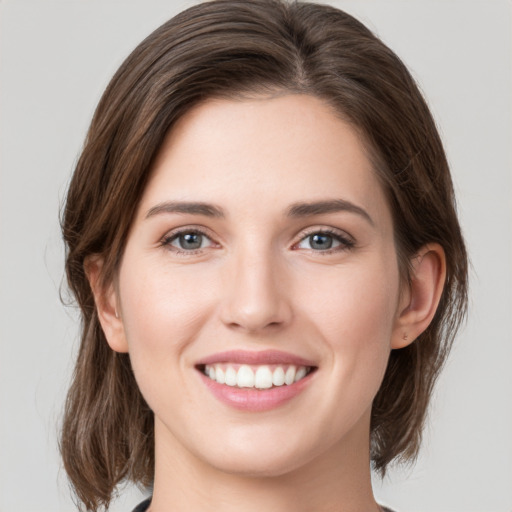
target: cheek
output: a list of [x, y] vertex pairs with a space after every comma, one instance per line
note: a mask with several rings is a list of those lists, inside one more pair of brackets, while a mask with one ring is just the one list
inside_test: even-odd
[[161, 343], [167, 342], [181, 338], [182, 331], [186, 331], [194, 326], [199, 320], [202, 307], [209, 299], [209, 288], [205, 282], [201, 287], [201, 280], [196, 274], [173, 268], [166, 269], [162, 262], [150, 260], [139, 264], [127, 258], [121, 269], [120, 281], [123, 285], [120, 291], [123, 315], [126, 319], [127, 335], [129, 343], [137, 346], [142, 338], [150, 346], [156, 346]]
[[340, 340], [360, 335], [365, 338], [374, 338], [369, 333], [373, 332], [375, 336], [385, 333], [389, 334], [395, 318], [398, 300], [399, 281], [398, 270], [394, 265], [381, 264], [353, 266], [335, 269], [328, 273], [320, 273], [311, 280], [316, 286], [304, 288], [299, 292], [302, 297], [298, 299], [299, 303], [308, 304], [308, 308], [312, 311], [312, 316], [319, 318], [327, 330], [340, 333]]
[[349, 431], [360, 418], [367, 417], [369, 422], [369, 412], [375, 396], [380, 388], [387, 365], [391, 347], [391, 337], [395, 319], [399, 285], [398, 270], [391, 265], [374, 265], [358, 269], [354, 267], [341, 269], [327, 280], [316, 280], [315, 289], [308, 294], [304, 293], [303, 299], [306, 303], [304, 313], [314, 327], [313, 335], [322, 343], [325, 363], [321, 373], [323, 381], [322, 401], [320, 406], [331, 424], [330, 442], [336, 443], [341, 433]]
[[391, 338], [396, 317], [399, 289], [399, 280], [398, 269], [392, 254], [388, 262], [379, 259], [372, 265], [355, 265], [337, 269], [329, 275], [318, 275], [314, 281], [315, 287], [309, 290], [304, 289], [296, 294], [303, 306], [304, 316], [309, 317], [317, 332], [316, 335], [323, 339], [325, 351], [335, 373], [341, 373], [352, 382], [360, 386], [366, 383], [372, 387], [378, 386], [385, 370], [391, 347]]
[[188, 272], [162, 269], [161, 263], [153, 265], [151, 259], [143, 264], [128, 255], [122, 265], [120, 275], [120, 291], [122, 316], [132, 364], [139, 385], [146, 398], [150, 398], [157, 388], [172, 389], [172, 385], [182, 374], [186, 360], [182, 355], [186, 348], [197, 338], [209, 316], [206, 312], [212, 310], [211, 292], [209, 286], [202, 286], [202, 280]]

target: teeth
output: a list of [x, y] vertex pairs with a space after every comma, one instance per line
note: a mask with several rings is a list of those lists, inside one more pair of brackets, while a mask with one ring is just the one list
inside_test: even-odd
[[300, 380], [306, 376], [306, 368], [304, 367], [300, 367], [297, 371], [295, 375], [294, 381], [296, 382]]
[[286, 385], [290, 385], [294, 382], [296, 371], [296, 370], [295, 366], [290, 366], [287, 370], [285, 376], [285, 383]]
[[229, 386], [236, 386], [240, 388], [245, 388], [268, 389], [274, 386], [277, 387], [285, 385], [290, 385], [304, 378], [309, 373], [310, 368], [302, 366], [297, 367], [292, 365], [286, 367], [280, 366], [273, 366], [264, 365], [252, 367], [248, 365], [213, 364], [215, 365], [205, 365], [204, 372], [210, 379], [214, 380], [220, 384], [225, 384]]
[[283, 367], [279, 367], [274, 370], [272, 377], [272, 382], [274, 386], [282, 386], [285, 382], [285, 373]]
[[232, 367], [228, 367], [225, 373], [225, 384], [226, 384], [230, 386], [235, 386], [237, 383], [237, 373]]
[[259, 389], [267, 389], [272, 387], [273, 383], [273, 374], [268, 366], [261, 366], [256, 370], [255, 381], [255, 387]]
[[211, 380], [216, 380], [218, 383], [223, 384], [226, 382], [226, 378], [225, 373], [222, 368], [218, 367], [215, 371], [215, 377], [209, 377], [213, 379]]
[[254, 373], [250, 367], [246, 365], [242, 365], [239, 369], [237, 375], [237, 387], [246, 387], [250, 388], [255, 386], [255, 378]]

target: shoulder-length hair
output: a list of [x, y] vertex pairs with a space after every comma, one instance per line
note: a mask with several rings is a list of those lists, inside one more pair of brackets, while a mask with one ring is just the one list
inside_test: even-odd
[[402, 279], [408, 280], [410, 259], [423, 244], [437, 242], [445, 249], [447, 269], [446, 283], [436, 315], [424, 333], [412, 345], [391, 352], [383, 383], [374, 401], [371, 420], [371, 461], [382, 474], [393, 459], [412, 460], [417, 454], [431, 391], [467, 307], [467, 256], [457, 217], [452, 182], [443, 147], [431, 114], [415, 82], [400, 59], [361, 23], [346, 13], [326, 5], [278, 0], [214, 0], [187, 9], [157, 29], [132, 52], [110, 82], [97, 108], [70, 185], [61, 226], [67, 249], [66, 269], [68, 282], [82, 312], [81, 344], [65, 409], [60, 445], [65, 467], [78, 497], [89, 511], [108, 505], [117, 484], [126, 479], [147, 487], [153, 482], [154, 460], [153, 415], [140, 393], [131, 368], [129, 355], [111, 351], [98, 321], [93, 296], [83, 265], [87, 257], [99, 253], [104, 261], [101, 279], [105, 285], [112, 281], [119, 264], [132, 220], [163, 139], [179, 118], [200, 102], [211, 97], [238, 98], [248, 95], [280, 91], [312, 95], [325, 101], [359, 132], [387, 196], [393, 218], [396, 247]]

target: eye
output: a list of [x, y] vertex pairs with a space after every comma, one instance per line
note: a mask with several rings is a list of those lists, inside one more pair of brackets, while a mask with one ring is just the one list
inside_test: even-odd
[[350, 248], [354, 246], [354, 242], [346, 236], [342, 236], [341, 234], [330, 231], [318, 231], [309, 234], [300, 241], [295, 247], [299, 249], [305, 249], [320, 252], [333, 252], [338, 250], [342, 250]]
[[173, 250], [180, 253], [192, 252], [212, 246], [213, 244], [212, 240], [204, 233], [198, 230], [189, 230], [191, 229], [172, 233], [164, 238], [161, 244], [169, 247]]

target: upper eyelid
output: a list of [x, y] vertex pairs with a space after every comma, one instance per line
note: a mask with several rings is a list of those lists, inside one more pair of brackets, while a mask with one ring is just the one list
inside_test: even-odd
[[[209, 234], [208, 230], [203, 227], [193, 226], [183, 226], [185, 227], [176, 228], [165, 233], [159, 240], [158, 245], [163, 248], [183, 255], [188, 254], [190, 255], [195, 254], [219, 245], [219, 244], [213, 236]], [[178, 237], [185, 233], [196, 233], [208, 239], [210, 243], [208, 247], [186, 250], [188, 249], [181, 249], [173, 245], [173, 243]]]
[[340, 238], [348, 240], [355, 243], [354, 237], [346, 231], [338, 228], [323, 226], [314, 226], [300, 231], [297, 236], [297, 240], [300, 241], [307, 237], [317, 233], [327, 234], [340, 237]]
[[[353, 236], [344, 230], [330, 226], [324, 226], [319, 225], [307, 227], [301, 230], [294, 237], [292, 247], [296, 245], [309, 236], [316, 233], [321, 233], [331, 235], [352, 243], [355, 244], [355, 240]], [[209, 228], [201, 225], [195, 225], [191, 225], [181, 226], [168, 231], [159, 239], [163, 242], [167, 242], [183, 233], [191, 232], [195, 232], [207, 237], [209, 239], [214, 243], [219, 244], [217, 240], [219, 237], [212, 232]]]
[[172, 238], [184, 233], [198, 233], [203, 235], [207, 237], [213, 241], [214, 236], [211, 231], [207, 228], [203, 226], [189, 225], [181, 227], [175, 228], [168, 231], [161, 237], [161, 240], [164, 240]]
[[[308, 252], [312, 252], [315, 254], [326, 256], [353, 249], [356, 245], [356, 240], [349, 234], [346, 231], [329, 227], [322, 227], [324, 228], [317, 227], [305, 232], [301, 232], [300, 237], [291, 246], [291, 250], [304, 250]], [[331, 236], [339, 242], [339, 246], [321, 250], [303, 248], [297, 247], [310, 236], [319, 233]]]

